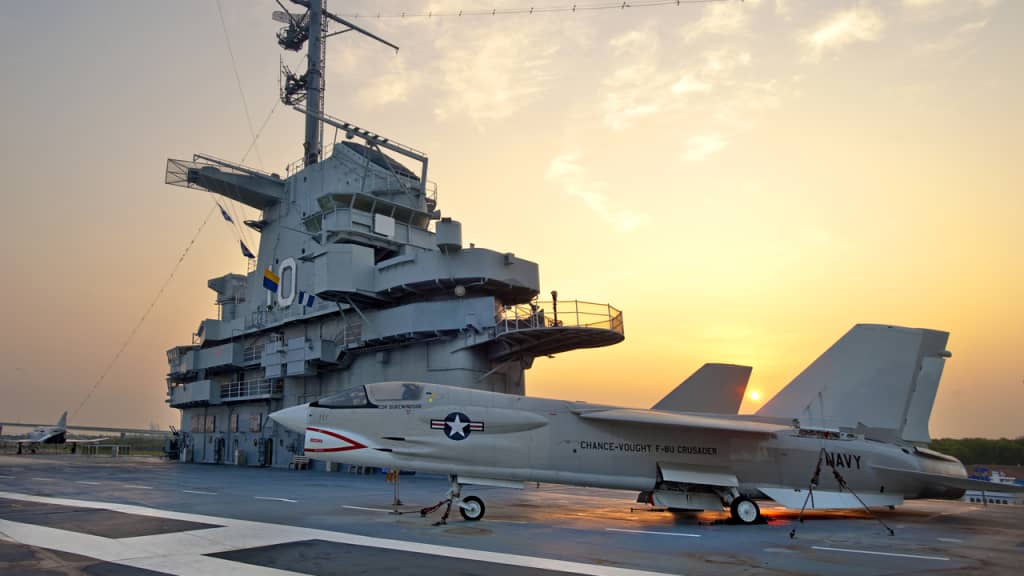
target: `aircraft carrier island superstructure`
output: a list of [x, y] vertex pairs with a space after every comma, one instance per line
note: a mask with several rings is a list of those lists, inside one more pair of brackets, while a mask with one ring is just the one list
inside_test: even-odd
[[[539, 265], [510, 253], [463, 245], [460, 222], [440, 216], [435, 185], [428, 180], [426, 154], [323, 113], [324, 42], [329, 20], [377, 40], [386, 42], [330, 13], [316, 1], [296, 3], [308, 8], [305, 14], [275, 13], [275, 18], [287, 24], [277, 38], [284, 48], [298, 50], [308, 41], [308, 70], [301, 77], [284, 70], [283, 100], [305, 114], [306, 134], [304, 158], [288, 168], [285, 178], [206, 155], [168, 161], [166, 179], [169, 184], [208, 191], [259, 210], [262, 217], [245, 224], [261, 233], [257, 259], [251, 259], [247, 275], [229, 274], [208, 280], [219, 309], [218, 319], [203, 319], [190, 344], [168, 350], [167, 403], [181, 410], [181, 460], [285, 467], [302, 453], [303, 438], [267, 420], [269, 413], [354, 386], [379, 381], [414, 380], [524, 395], [524, 373], [535, 357], [618, 343], [624, 338], [621, 312], [609, 305], [561, 300], [540, 301]], [[323, 155], [324, 125], [334, 129], [334, 141]]]

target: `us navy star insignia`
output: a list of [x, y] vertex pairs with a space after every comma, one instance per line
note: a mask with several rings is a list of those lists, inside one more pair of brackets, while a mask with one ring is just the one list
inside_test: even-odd
[[443, 419], [432, 419], [430, 422], [431, 429], [444, 430], [446, 436], [452, 440], [462, 440], [468, 437], [472, 431], [484, 431], [484, 423], [481, 421], [473, 421], [466, 415], [460, 412], [452, 412]]

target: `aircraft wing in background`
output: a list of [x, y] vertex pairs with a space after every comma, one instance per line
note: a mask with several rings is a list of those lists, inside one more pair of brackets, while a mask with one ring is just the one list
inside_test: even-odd
[[752, 370], [751, 366], [715, 363], [706, 363], [651, 408], [655, 410], [729, 414], [737, 414], [743, 399]]

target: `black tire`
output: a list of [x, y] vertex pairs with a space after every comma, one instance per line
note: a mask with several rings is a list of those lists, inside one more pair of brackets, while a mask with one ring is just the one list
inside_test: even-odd
[[754, 501], [744, 496], [742, 496], [733, 500], [730, 506], [731, 517], [736, 522], [749, 525], [754, 523], [761, 519], [760, 509]]
[[459, 510], [462, 517], [468, 521], [478, 521], [484, 516], [486, 508], [482, 500], [475, 496], [469, 496], [461, 500], [464, 506], [459, 506]]

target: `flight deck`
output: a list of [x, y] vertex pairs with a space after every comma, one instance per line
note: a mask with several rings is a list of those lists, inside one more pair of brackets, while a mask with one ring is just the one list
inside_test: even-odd
[[[637, 575], [644, 574], [773, 574], [1016, 573], [1024, 556], [1024, 507], [973, 504], [959, 501], [919, 500], [870, 516], [863, 512], [808, 513], [801, 525], [796, 512], [761, 504], [767, 523], [749, 526], [730, 524], [728, 511], [680, 514], [652, 511], [632, 502], [633, 493], [540, 484], [521, 490], [467, 486], [466, 493], [484, 495], [489, 509], [483, 521], [467, 522], [454, 514], [446, 525], [434, 525], [441, 515], [421, 517], [418, 510], [439, 500], [447, 488], [447, 478], [421, 475], [401, 476], [399, 494], [402, 505], [394, 507], [394, 487], [380, 474], [362, 475], [303, 470], [189, 465], [147, 458], [105, 458], [74, 455], [0, 456], [0, 574], [356, 574], [360, 573], [557, 574]], [[878, 519], [894, 528], [891, 537]]]

